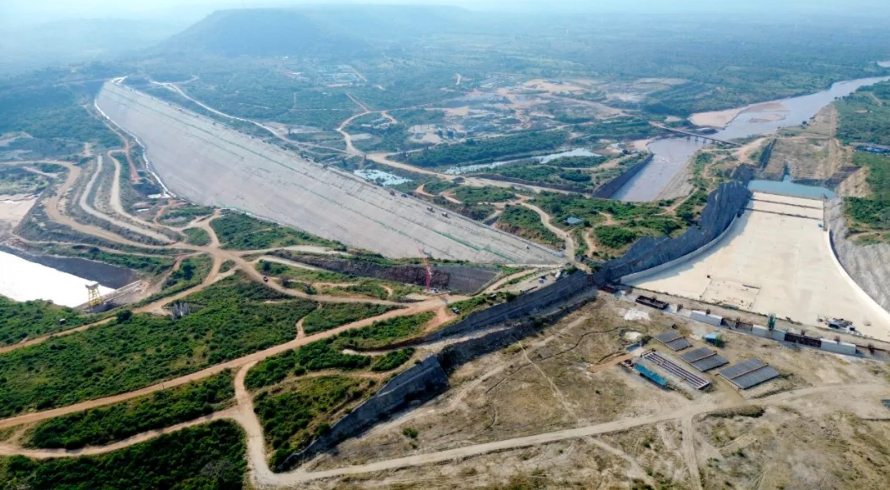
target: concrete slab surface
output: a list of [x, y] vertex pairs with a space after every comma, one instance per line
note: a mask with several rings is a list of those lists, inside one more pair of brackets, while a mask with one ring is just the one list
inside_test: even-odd
[[[890, 341], [890, 315], [865, 294], [845, 272], [831, 250], [828, 233], [820, 227], [822, 220], [792, 216], [806, 210], [798, 206], [802, 200], [807, 206], [822, 205], [820, 201], [784, 197], [785, 205], [770, 203], [770, 212], [749, 209], [733, 224], [731, 230], [708, 252], [663, 271], [628, 282], [636, 287], [718, 304], [725, 304], [762, 314], [775, 313], [778, 317], [818, 326], [824, 318], [842, 318], [852, 321], [863, 334]], [[756, 200], [774, 197], [755, 192], [753, 204], [758, 208]]]
[[352, 246], [377, 252], [389, 257], [416, 257], [423, 253], [439, 259], [467, 260], [472, 262], [547, 265], [564, 261], [561, 254], [450, 212], [444, 217], [440, 208], [429, 211], [427, 203], [411, 197], [405, 197], [346, 173], [323, 167], [282, 149], [229, 128], [220, 123], [126, 87], [109, 82], [105, 84], [96, 101], [97, 107], [116, 124], [137, 137], [145, 147], [151, 166], [171, 192], [197, 203], [234, 208]]

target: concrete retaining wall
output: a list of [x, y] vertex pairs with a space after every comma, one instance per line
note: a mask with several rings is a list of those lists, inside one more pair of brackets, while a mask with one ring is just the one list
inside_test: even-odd
[[430, 342], [476, 330], [481, 328], [524, 316], [564, 299], [592, 286], [592, 277], [580, 272], [576, 272], [545, 287], [518, 297], [512, 301], [500, 304], [472, 314], [460, 322], [446, 327], [428, 336], [425, 341]]
[[856, 345], [851, 343], [837, 342], [833, 340], [823, 338], [821, 341], [821, 350], [837, 353], [849, 355], [856, 355]]
[[386, 417], [411, 405], [423, 403], [446, 391], [449, 387], [447, 376], [441, 365], [437, 356], [430, 356], [394, 378], [370, 398], [338, 422], [327, 432], [323, 434], [302, 451], [289, 456], [276, 471], [284, 471], [320, 452], [327, 450], [346, 438], [359, 435]]
[[684, 257], [709, 244], [721, 236], [729, 227], [737, 216], [743, 211], [752, 193], [741, 182], [730, 182], [721, 185], [711, 193], [697, 225], [690, 228], [682, 235], [673, 239], [667, 236], [655, 237], [645, 237], [639, 240], [620, 258], [605, 263], [594, 275], [595, 282], [599, 285], [619, 280], [632, 274], [639, 273]]
[[709, 324], [715, 326], [721, 326], [723, 321], [723, 317], [715, 315], [709, 314], [703, 311], [693, 310], [690, 315], [691, 319], [701, 322]]
[[654, 155], [650, 155], [650, 156], [627, 169], [624, 173], [605, 183], [596, 189], [593, 194], [594, 197], [607, 199], [610, 198], [638, 173], [650, 163], [654, 157]]
[[[502, 329], [448, 346], [437, 355], [428, 357], [421, 362], [396, 376], [378, 392], [338, 422], [327, 432], [314, 441], [303, 451], [291, 455], [275, 470], [283, 471], [335, 446], [344, 439], [357, 436], [383, 420], [413, 405], [425, 402], [445, 392], [449, 387], [446, 371], [452, 371], [462, 364], [511, 344], [540, 330], [595, 297], [596, 289], [590, 286], [591, 276], [577, 272], [560, 281], [508, 303], [496, 306], [470, 316], [461, 322], [429, 335], [423, 339], [424, 343], [434, 342], [445, 337], [467, 334], [475, 330], [521, 317], [521, 321]], [[532, 312], [542, 313], [540, 318], [527, 317]]]

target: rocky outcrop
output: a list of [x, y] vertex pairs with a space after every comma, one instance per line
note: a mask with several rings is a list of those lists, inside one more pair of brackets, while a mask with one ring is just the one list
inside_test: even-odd
[[832, 247], [841, 264], [847, 272], [866, 293], [886, 310], [890, 311], [890, 244], [859, 245], [847, 238], [848, 228], [844, 218], [842, 199], [835, 199], [829, 205], [829, 228], [831, 235]]
[[[288, 251], [278, 251], [271, 254], [331, 271], [358, 277], [364, 277], [422, 286], [426, 285], [427, 269], [423, 264], [401, 264], [397, 265], [382, 263], [371, 258], [355, 257], [348, 258], [326, 255], [300, 254]], [[440, 289], [450, 289], [457, 292], [474, 293], [494, 279], [500, 271], [494, 267], [477, 266], [454, 264], [431, 264], [430, 287]]]

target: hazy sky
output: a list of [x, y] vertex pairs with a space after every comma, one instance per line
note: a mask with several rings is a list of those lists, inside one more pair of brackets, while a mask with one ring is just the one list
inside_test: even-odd
[[0, 21], [10, 25], [25, 23], [31, 24], [68, 18], [107, 18], [111, 17], [173, 19], [183, 22], [192, 22], [219, 8], [266, 7], [338, 3], [435, 4], [447, 4], [482, 9], [525, 10], [541, 9], [546, 11], [563, 10], [609, 11], [624, 10], [631, 12], [683, 11], [732, 11], [743, 10], [754, 13], [774, 14], [778, 11], [794, 12], [831, 11], [839, 14], [872, 11], [887, 11], [890, 4], [887, 0], [536, 0], [339, 0], [332, 2], [313, 0], [0, 0]]

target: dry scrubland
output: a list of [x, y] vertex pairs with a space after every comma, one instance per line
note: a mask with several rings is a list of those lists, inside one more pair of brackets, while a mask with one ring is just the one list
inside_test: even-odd
[[171, 191], [197, 203], [237, 208], [355, 247], [372, 250], [391, 257], [417, 256], [419, 248], [436, 258], [495, 263], [550, 264], [560, 260], [557, 256], [539, 246], [455, 215], [444, 217], [440, 211], [430, 212], [424, 202], [395, 194], [350, 175], [313, 164], [285, 151], [202, 117], [110, 82], [104, 86], [96, 105], [116, 124], [137, 136], [146, 147], [151, 164]]
[[[890, 416], [879, 400], [890, 396], [886, 383], [890, 370], [886, 365], [797, 348], [731, 332], [724, 333], [728, 346], [720, 352], [733, 363], [756, 355], [781, 371], [784, 377], [741, 393], [716, 376], [709, 376], [716, 386], [710, 392], [664, 391], [613, 364], [634, 333], [657, 334], [677, 324], [683, 334], [699, 336], [709, 328], [602, 294], [599, 299], [536, 336], [464, 366], [451, 376], [452, 389], [445, 396], [378, 427], [362, 437], [342, 443], [337, 454], [323, 456], [304, 467], [311, 471], [359, 465], [457, 448], [473, 449], [474, 445], [624, 420], [598, 434], [494, 451], [452, 459], [446, 464], [428, 465], [368, 473], [319, 481], [315, 489], [377, 488], [432, 489], [489, 487], [500, 488], [697, 488], [790, 488], [879, 488], [883, 482], [881, 467], [890, 464], [890, 435], [886, 423]], [[629, 309], [644, 312], [650, 320], [623, 320]]]

